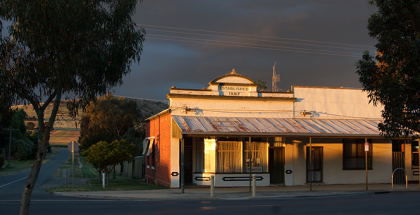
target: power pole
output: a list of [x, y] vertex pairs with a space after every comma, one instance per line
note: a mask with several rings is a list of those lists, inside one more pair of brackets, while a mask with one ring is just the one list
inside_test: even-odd
[[272, 84], [272, 92], [277, 92], [278, 90], [276, 86], [276, 83], [280, 81], [280, 75], [276, 74], [275, 65], [276, 67], [276, 61], [273, 67], [273, 71]]
[[12, 131], [15, 130], [20, 130], [18, 129], [12, 129], [10, 126], [9, 129], [3, 129], [5, 130], [9, 130], [10, 132], [9, 140], [9, 144], [8, 159], [8, 165], [7, 167], [11, 168], [10, 167], [10, 163], [11, 149], [11, 139]]

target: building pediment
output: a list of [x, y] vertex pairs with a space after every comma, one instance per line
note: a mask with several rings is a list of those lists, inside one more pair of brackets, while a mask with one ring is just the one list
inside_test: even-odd
[[225, 75], [219, 77], [213, 80], [208, 84], [213, 85], [215, 85], [223, 83], [226, 84], [237, 84], [254, 85], [258, 85], [254, 81], [237, 73], [236, 72], [234, 68], [231, 72]]

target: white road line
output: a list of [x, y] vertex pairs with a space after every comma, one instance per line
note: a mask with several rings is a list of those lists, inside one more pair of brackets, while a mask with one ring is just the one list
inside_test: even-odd
[[[146, 200], [117, 200], [119, 199], [111, 200], [58, 200], [50, 199], [46, 199], [44, 200], [31, 200], [31, 202], [52, 202], [50, 201], [59, 202], [102, 202], [119, 201], [148, 201]], [[21, 200], [0, 200], [0, 202], [21, 202]]]
[[14, 181], [0, 186], [0, 188], [4, 187], [11, 184], [16, 182], [19, 181], [23, 180], [24, 179], [28, 177], [26, 176], [22, 178]]

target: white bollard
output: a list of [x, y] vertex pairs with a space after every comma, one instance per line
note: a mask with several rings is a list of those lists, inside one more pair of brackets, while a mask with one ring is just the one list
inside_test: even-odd
[[102, 180], [103, 188], [105, 188], [105, 171], [103, 168], [102, 175]]
[[212, 198], [213, 196], [214, 198], [214, 175], [211, 175], [210, 183], [211, 187], [210, 193]]
[[256, 183], [255, 174], [253, 174], [252, 177], [252, 196], [255, 196], [256, 194]]

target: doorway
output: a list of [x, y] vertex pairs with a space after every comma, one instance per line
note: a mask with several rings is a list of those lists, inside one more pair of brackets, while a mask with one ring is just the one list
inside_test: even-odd
[[284, 147], [270, 147], [269, 150], [269, 163], [270, 183], [273, 184], [280, 184], [284, 183], [285, 177], [285, 172], [284, 168], [285, 164], [285, 152]]
[[193, 167], [192, 163], [193, 153], [192, 141], [192, 137], [186, 137], [184, 143], [184, 167], [185, 175], [184, 183], [187, 185], [191, 185], [193, 182]]
[[[310, 171], [312, 170], [312, 182], [322, 182], [323, 180], [323, 147], [312, 147], [311, 159], [312, 161], [310, 165], [309, 154], [309, 147], [307, 147], [306, 156], [308, 157], [306, 158], [307, 162], [306, 168], [307, 170], [307, 174], [306, 179], [307, 177], [307, 182], [310, 182], [310, 175], [311, 175]], [[312, 166], [311, 167], [311, 168], [308, 167]]]

